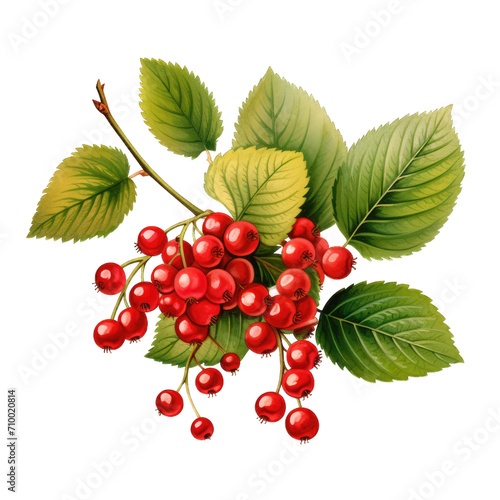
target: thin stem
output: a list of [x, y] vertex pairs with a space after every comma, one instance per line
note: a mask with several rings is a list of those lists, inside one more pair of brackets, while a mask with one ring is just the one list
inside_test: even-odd
[[193, 224], [194, 229], [196, 229], [196, 231], [201, 235], [199, 236], [203, 236], [203, 234], [198, 227], [196, 221], [194, 221]]
[[203, 367], [198, 361], [195, 355], [193, 358], [197, 365], [202, 369], [203, 369]]
[[185, 256], [184, 247], [183, 243], [186, 232], [190, 224], [191, 223], [186, 223], [188, 224], [185, 224], [179, 236], [179, 248], [183, 266], [185, 269], [187, 266], [187, 262]]
[[192, 398], [190, 393], [188, 379], [186, 379], [185, 384], [186, 392], [188, 396], [190, 403], [197, 417], [200, 418], [200, 415], [197, 410], [195, 406]]
[[144, 258], [145, 257], [139, 257], [130, 260], [121, 265], [122, 268], [124, 268], [132, 264], [137, 262], [141, 262]]
[[178, 389], [177, 388], [177, 392], [179, 392], [187, 379], [190, 366], [191, 362], [195, 355], [197, 351], [201, 346], [200, 345], [196, 345], [191, 352], [185, 367], [183, 378]]
[[289, 345], [287, 346], [291, 346], [291, 343], [286, 336], [286, 335], [281, 332], [280, 333], [280, 334], [283, 340], [285, 340], [285, 342]]
[[200, 215], [203, 211], [190, 202], [176, 191], [159, 176], [142, 157], [135, 148], [126, 136], [112, 115], [110, 111], [104, 91], [103, 87], [99, 79], [96, 87], [101, 101], [94, 101], [95, 106], [101, 114], [103, 114], [113, 129], [117, 134], [130, 152], [145, 172], [150, 176], [161, 186], [183, 205], [195, 215]]
[[222, 347], [210, 334], [208, 334], [208, 338], [210, 338], [215, 345], [225, 354], [226, 354], [226, 350], [223, 348]]
[[141, 269], [141, 282], [144, 282], [145, 280], [145, 265], [143, 265]]
[[208, 149], [206, 149], [207, 159], [207, 160], [209, 163], [210, 164], [214, 163], [213, 162], [211, 155]]
[[302, 404], [299, 398], [297, 398], [297, 402], [299, 407], [302, 408]]
[[275, 392], [279, 393], [281, 389], [282, 381], [285, 370], [286, 369], [284, 359], [284, 353], [281, 335], [279, 331], [275, 328], [273, 327], [274, 334], [275, 334], [278, 345], [280, 363], [280, 367], [279, 378], [277, 388]]

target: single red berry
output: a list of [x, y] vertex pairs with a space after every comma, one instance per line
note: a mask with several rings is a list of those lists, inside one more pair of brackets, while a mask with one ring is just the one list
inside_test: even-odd
[[313, 244], [315, 248], [315, 259], [320, 263], [324, 254], [328, 249], [329, 245], [328, 241], [325, 238], [319, 237], [313, 241]]
[[237, 284], [244, 286], [253, 283], [255, 275], [254, 269], [251, 263], [247, 259], [241, 258], [236, 258], [231, 260], [226, 264], [225, 269], [228, 272], [232, 275]]
[[307, 239], [312, 242], [320, 235], [319, 229], [312, 221], [307, 218], [302, 217], [296, 219], [291, 231], [288, 235], [290, 239], [297, 238], [303, 238]]
[[300, 340], [291, 344], [287, 351], [287, 362], [291, 369], [292, 368], [307, 370], [311, 370], [313, 368], [317, 368], [321, 361], [321, 354], [315, 345], [306, 340]]
[[148, 325], [147, 317], [145, 313], [139, 311], [132, 307], [130, 307], [123, 310], [118, 317], [118, 321], [123, 327], [125, 335], [125, 339], [131, 342], [137, 341], [143, 337], [147, 331]]
[[168, 264], [159, 264], [152, 272], [151, 277], [151, 281], [155, 286], [159, 292], [163, 294], [172, 292], [174, 289], [174, 279], [178, 272], [176, 268]]
[[224, 234], [224, 244], [228, 252], [236, 256], [244, 256], [249, 255], [257, 249], [260, 240], [257, 228], [249, 222], [245, 221], [238, 221], [231, 224], [226, 230]]
[[178, 296], [175, 292], [172, 292], [168, 294], [161, 294], [159, 300], [159, 306], [160, 310], [167, 318], [174, 317], [178, 317], [184, 314], [187, 306], [185, 301]]
[[141, 312], [150, 312], [158, 307], [159, 299], [159, 293], [155, 286], [150, 282], [139, 282], [130, 290], [129, 297], [130, 305]]
[[178, 317], [175, 323], [175, 331], [180, 340], [186, 343], [191, 344], [196, 344], [201, 345], [208, 335], [209, 331], [208, 327], [204, 326], [198, 325], [191, 321], [185, 313], [184, 315]]
[[296, 269], [292, 268], [285, 271], [279, 276], [276, 284], [278, 293], [283, 296], [295, 301], [306, 297], [310, 290], [311, 286], [310, 279], [306, 272], [300, 269]]
[[237, 288], [233, 297], [230, 301], [221, 305], [222, 310], [230, 310], [235, 309], [238, 305], [240, 290]]
[[316, 436], [319, 429], [319, 422], [317, 416], [308, 408], [299, 407], [292, 410], [287, 416], [285, 424], [288, 434], [293, 438], [301, 441], [301, 443], [305, 443]]
[[191, 428], [191, 432], [194, 438], [201, 440], [206, 440], [211, 438], [214, 432], [214, 427], [211, 421], [204, 417], [200, 417], [193, 421]]
[[293, 332], [296, 338], [306, 339], [310, 337], [314, 331], [319, 322], [317, 318], [310, 319], [311, 320], [297, 324], [289, 329], [293, 329]]
[[322, 267], [321, 262], [316, 261], [310, 266], [317, 272], [320, 284], [321, 285], [323, 285], [325, 280], [325, 274]]
[[296, 309], [297, 315], [296, 313], [296, 317], [300, 322], [300, 323], [309, 321], [315, 317], [317, 313], [317, 307], [316, 303], [312, 297], [307, 296], [295, 302]]
[[212, 325], [216, 323], [218, 319], [220, 312], [220, 305], [213, 303], [206, 299], [202, 299], [187, 306], [187, 315], [189, 319], [198, 325], [203, 326]]
[[296, 314], [296, 308], [293, 301], [281, 295], [272, 297], [272, 303], [266, 310], [264, 313], [264, 320], [271, 325], [277, 328], [284, 329], [290, 329], [294, 323], [298, 323], [300, 319]]
[[282, 259], [285, 265], [289, 268], [293, 268], [304, 269], [314, 263], [315, 255], [315, 249], [313, 244], [308, 240], [304, 238], [294, 238], [285, 244], [282, 251]]
[[212, 268], [220, 264], [224, 255], [224, 247], [220, 239], [211, 235], [205, 235], [196, 240], [193, 246], [193, 254], [196, 262], [197, 262], [202, 266], [206, 268]]
[[206, 368], [199, 372], [195, 381], [196, 386], [199, 392], [203, 394], [208, 394], [209, 396], [213, 396], [219, 392], [222, 388], [224, 383], [223, 377], [220, 371], [215, 368]]
[[202, 299], [206, 294], [208, 282], [207, 281], [207, 276], [200, 270], [193, 267], [189, 267], [180, 270], [175, 277], [174, 282], [174, 288], [179, 297], [185, 300], [194, 301]]
[[221, 368], [226, 372], [230, 372], [234, 375], [239, 368], [241, 361], [238, 355], [234, 353], [226, 353], [221, 359], [220, 364]]
[[230, 224], [231, 224], [235, 221], [230, 216], [224, 213], [219, 212], [215, 212], [206, 217], [202, 227], [202, 231], [204, 235], [211, 235], [216, 237], [221, 240], [223, 239], [224, 233]]
[[346, 247], [335, 246], [328, 249], [325, 253], [322, 260], [322, 266], [324, 271], [327, 276], [333, 279], [342, 279], [348, 276], [354, 267], [355, 261], [351, 252]]
[[106, 352], [117, 349], [122, 346], [125, 341], [125, 333], [123, 327], [118, 321], [111, 319], [107, 319], [98, 323], [94, 330], [94, 340], [96, 344]]
[[178, 415], [182, 410], [184, 405], [182, 396], [176, 391], [172, 390], [164, 390], [157, 395], [156, 401], [156, 405], [158, 410], [161, 414], [165, 416], [172, 417]]
[[154, 256], [159, 255], [162, 251], [167, 243], [167, 237], [165, 233], [161, 228], [154, 226], [148, 226], [140, 231], [136, 245], [137, 250], [145, 255]]
[[282, 386], [287, 395], [294, 398], [305, 398], [310, 395], [314, 387], [314, 377], [309, 370], [299, 369], [292, 368], [284, 373], [282, 382]]
[[126, 281], [126, 275], [124, 269], [119, 265], [115, 263], [107, 263], [100, 266], [97, 270], [95, 276], [95, 289], [107, 295], [114, 295], [122, 291]]
[[[165, 246], [162, 252], [162, 258], [164, 263], [169, 264], [179, 270], [184, 268], [183, 262], [180, 253], [180, 245], [179, 240], [177, 237], [176, 239], [170, 240]], [[184, 255], [186, 262], [186, 267], [192, 266], [194, 259], [192, 247], [189, 242], [183, 241], [183, 247]]]
[[269, 324], [262, 322], [255, 322], [246, 329], [245, 336], [245, 342], [248, 348], [253, 352], [257, 354], [267, 355], [273, 352], [277, 347], [277, 341], [275, 333]]
[[226, 271], [221, 269], [214, 269], [206, 275], [207, 283], [206, 295], [207, 299], [216, 304], [221, 304], [230, 302], [234, 297], [236, 290], [236, 284], [233, 277]]
[[262, 285], [257, 283], [253, 283], [248, 285], [239, 293], [238, 306], [243, 313], [250, 316], [259, 316], [263, 314], [271, 300], [268, 289]]
[[284, 398], [279, 393], [273, 392], [267, 392], [258, 397], [255, 406], [255, 410], [260, 421], [265, 423], [268, 422], [277, 422], [284, 416], [286, 409], [286, 404]]

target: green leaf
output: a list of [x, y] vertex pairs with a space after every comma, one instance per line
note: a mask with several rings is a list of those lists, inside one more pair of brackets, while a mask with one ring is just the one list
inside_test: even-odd
[[28, 236], [40, 238], [82, 241], [97, 236], [106, 236], [117, 228], [132, 208], [136, 197], [135, 183], [128, 177], [130, 168], [127, 158], [120, 150], [101, 146], [91, 146], [85, 145], [60, 164], [39, 202]]
[[408, 286], [381, 282], [369, 283], [363, 282], [341, 290], [331, 297], [321, 313], [316, 338], [328, 357], [342, 368], [346, 368], [353, 374], [370, 382], [381, 381], [406, 380], [411, 376], [415, 377], [424, 376], [431, 372], [436, 372], [455, 363], [463, 361], [453, 342], [453, 338], [442, 316], [428, 298], [419, 291]]
[[146, 59], [141, 59], [141, 107], [144, 119], [154, 136], [171, 151], [177, 154], [193, 158], [197, 157], [205, 150], [215, 151], [217, 140], [223, 130], [221, 118], [213, 96], [197, 76], [176, 64], [166, 63], [162, 60]]
[[368, 259], [387, 259], [409, 255], [419, 250], [435, 237], [451, 213], [461, 189], [460, 185], [464, 174], [463, 156], [457, 136], [452, 126], [451, 106], [434, 112], [409, 116], [371, 131], [350, 149], [347, 164], [335, 184], [333, 204], [337, 224], [349, 243]]
[[261, 244], [273, 246], [282, 242], [290, 231], [304, 201], [307, 190], [307, 171], [302, 153], [278, 151], [274, 149], [257, 149], [253, 147], [246, 149], [230, 150], [226, 154], [217, 156], [205, 175], [205, 190], [211, 197], [220, 202], [227, 208], [235, 220], [245, 220], [254, 224], [259, 231]]
[[[167, 364], [178, 366], [185, 366], [192, 349], [190, 345], [180, 340], [175, 333], [175, 319], [161, 316], [157, 324], [155, 337], [151, 348], [146, 357]], [[216, 325], [210, 328], [210, 334], [226, 351], [236, 353], [242, 360], [248, 350], [244, 338], [245, 332], [249, 325], [261, 319], [247, 316], [236, 309], [229, 311], [224, 311]], [[218, 364], [224, 353], [208, 338], [195, 355], [200, 364], [211, 366]]]
[[335, 224], [331, 206], [332, 189], [339, 167], [346, 161], [347, 149], [340, 133], [335, 127], [324, 110], [314, 98], [301, 89], [287, 82], [269, 68], [266, 74], [250, 94], [240, 110], [234, 141], [233, 148], [255, 146], [302, 152], [307, 165], [309, 180], [307, 198], [300, 215], [309, 218], [324, 230]]

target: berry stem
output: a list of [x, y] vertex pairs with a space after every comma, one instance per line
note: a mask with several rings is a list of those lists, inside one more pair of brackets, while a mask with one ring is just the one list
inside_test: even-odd
[[99, 112], [104, 115], [104, 116], [130, 152], [142, 168], [142, 170], [150, 176], [161, 186], [178, 201], [195, 215], [200, 215], [203, 211], [190, 202], [176, 191], [159, 176], [142, 157], [135, 148], [126, 136], [112, 115], [110, 111], [104, 91], [103, 87], [99, 79], [96, 86], [100, 98], [100, 102], [94, 100], [94, 103]]
[[299, 398], [297, 398], [297, 402], [299, 407], [302, 408], [302, 404]]
[[211, 155], [211, 154], [207, 148], [206, 150], [208, 164], [209, 162], [210, 166], [213, 162]]
[[130, 260], [121, 265], [122, 268], [124, 268], [134, 263], [141, 262], [145, 258], [143, 257], [139, 257]]
[[191, 352], [185, 367], [185, 370], [183, 375], [183, 379], [182, 379], [179, 387], [176, 392], [179, 392], [186, 381], [187, 379], [190, 366], [191, 362], [193, 359], [196, 353], [201, 346], [202, 345], [196, 345]]
[[186, 223], [188, 224], [185, 224], [179, 236], [179, 248], [183, 266], [185, 269], [187, 266], [187, 264], [185, 256], [184, 247], [183, 243], [186, 232], [190, 224], [191, 223]]
[[223, 348], [222, 347], [209, 333], [207, 338], [211, 339], [214, 344], [225, 354], [226, 354], [226, 350]]
[[280, 366], [279, 378], [277, 388], [275, 392], [278, 393], [280, 392], [282, 383], [283, 376], [286, 369], [284, 358], [284, 352], [281, 334], [275, 327], [272, 327], [274, 333], [276, 337], [279, 352]]
[[291, 346], [291, 342], [288, 339], [285, 334], [284, 335], [281, 331], [279, 332], [283, 340], [285, 340], [285, 342], [289, 345], [287, 346]]

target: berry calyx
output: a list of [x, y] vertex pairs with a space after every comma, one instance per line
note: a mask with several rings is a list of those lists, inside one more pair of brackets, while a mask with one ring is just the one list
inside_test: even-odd
[[305, 398], [310, 395], [314, 387], [314, 377], [309, 370], [292, 368], [283, 375], [282, 386], [287, 395], [294, 398]]
[[94, 340], [96, 344], [106, 352], [110, 352], [111, 350], [115, 350], [122, 346], [125, 341], [125, 333], [123, 327], [118, 321], [111, 319], [105, 319], [97, 324], [94, 330]]
[[347, 277], [351, 272], [354, 267], [355, 261], [351, 252], [346, 247], [335, 246], [329, 248], [325, 253], [322, 260], [322, 268], [327, 276], [333, 279], [342, 279]]
[[188, 305], [186, 310], [188, 318], [198, 325], [203, 326], [213, 325], [217, 322], [220, 311], [220, 305], [212, 303], [207, 299], [202, 299], [202, 300]]
[[226, 230], [234, 221], [230, 215], [220, 212], [214, 212], [206, 217], [202, 227], [202, 231], [204, 235], [211, 235], [216, 237], [220, 240], [222, 240]]
[[175, 277], [174, 282], [174, 289], [178, 296], [185, 300], [194, 301], [202, 299], [205, 295], [208, 285], [207, 278], [201, 270], [193, 267], [189, 267], [180, 270]]
[[257, 249], [260, 240], [257, 228], [249, 222], [245, 221], [237, 221], [228, 226], [224, 234], [224, 244], [228, 252], [236, 256], [246, 256], [251, 254]]
[[238, 306], [243, 313], [250, 316], [261, 316], [271, 302], [271, 298], [268, 290], [264, 285], [253, 283], [248, 285], [239, 293]]
[[315, 255], [315, 248], [311, 241], [304, 238], [294, 238], [285, 244], [282, 251], [282, 259], [284, 264], [289, 268], [293, 268], [304, 269], [314, 263]]
[[255, 273], [254, 269], [252, 265], [247, 259], [241, 258], [236, 258], [231, 260], [226, 264], [225, 269], [234, 279], [237, 284], [241, 286], [245, 286], [250, 284], [254, 282]]
[[289, 238], [298, 238], [298, 237], [307, 239], [312, 242], [320, 235], [319, 229], [310, 219], [301, 217], [302, 218], [297, 218], [294, 224], [290, 233], [288, 234]]
[[315, 437], [319, 429], [319, 422], [317, 416], [309, 408], [295, 408], [288, 414], [285, 422], [285, 426], [288, 433], [292, 438], [299, 440], [304, 443]]
[[299, 323], [301, 319], [299, 313], [297, 313], [295, 305], [293, 301], [281, 295], [277, 295], [272, 298], [272, 303], [266, 310], [264, 313], [264, 318], [266, 322], [275, 327], [281, 329], [290, 329], [294, 323]]
[[148, 325], [147, 317], [145, 313], [139, 311], [132, 307], [130, 307], [123, 310], [118, 317], [118, 322], [122, 325], [125, 335], [125, 339], [131, 342], [135, 342], [141, 339], [147, 331]]
[[136, 245], [137, 250], [142, 253], [149, 256], [155, 256], [161, 253], [168, 241], [167, 237], [163, 229], [155, 226], [148, 226], [140, 231]]
[[139, 282], [130, 290], [129, 297], [130, 305], [139, 311], [144, 312], [150, 312], [158, 307], [159, 299], [159, 293], [155, 286], [150, 282]]
[[279, 393], [273, 392], [267, 392], [258, 397], [255, 406], [255, 410], [261, 423], [273, 422], [277, 422], [284, 416], [286, 409], [286, 404], [284, 398]]
[[249, 350], [257, 354], [268, 355], [277, 349], [277, 341], [276, 336], [272, 328], [266, 322], [255, 322], [246, 329], [245, 336], [245, 342]]
[[300, 323], [295, 327], [297, 327], [302, 323], [308, 322], [316, 317], [317, 311], [317, 307], [316, 303], [312, 297], [307, 296], [295, 302], [296, 310], [297, 314], [295, 315], [300, 319]]
[[214, 432], [214, 427], [211, 421], [204, 417], [200, 417], [193, 421], [191, 428], [191, 432], [194, 438], [201, 440], [206, 440], [211, 438]]
[[309, 277], [306, 272], [300, 269], [288, 269], [279, 276], [276, 284], [278, 293], [283, 296], [295, 301], [299, 300], [307, 296], [311, 287], [311, 282]]
[[98, 268], [95, 274], [95, 282], [94, 282], [96, 290], [108, 295], [114, 295], [121, 292], [126, 282], [126, 275], [124, 269], [119, 265], [115, 263], [105, 263]]
[[196, 344], [201, 345], [208, 335], [209, 331], [208, 327], [199, 325], [190, 320], [188, 316], [185, 314], [179, 317], [178, 317], [175, 323], [175, 331], [180, 340], [186, 343], [191, 344]]
[[291, 344], [287, 351], [287, 362], [290, 368], [309, 370], [313, 368], [317, 368], [321, 361], [321, 354], [313, 343], [306, 340], [300, 340]]
[[212, 235], [205, 235], [196, 240], [193, 246], [193, 253], [195, 261], [201, 266], [207, 268], [211, 268], [220, 264], [225, 254], [223, 245], [220, 239]]
[[162, 313], [168, 318], [173, 317], [178, 317], [184, 314], [186, 310], [187, 305], [185, 301], [178, 296], [174, 291], [168, 294], [164, 294], [160, 295], [159, 302], [159, 308]]
[[156, 405], [158, 410], [161, 414], [165, 416], [172, 417], [178, 415], [182, 410], [184, 405], [182, 396], [176, 391], [172, 390], [164, 390], [157, 395], [156, 401]]
[[215, 368], [207, 368], [199, 372], [196, 378], [195, 383], [197, 388], [200, 393], [205, 394], [212, 396], [216, 395], [222, 388], [224, 383], [223, 377], [220, 371]]
[[151, 281], [155, 286], [159, 292], [164, 294], [172, 292], [174, 289], [174, 279], [178, 272], [176, 268], [168, 264], [159, 264], [152, 272], [151, 277]]
[[230, 372], [235, 375], [240, 366], [241, 361], [238, 355], [234, 353], [226, 353], [221, 359], [220, 364], [221, 368], [226, 372]]
[[233, 277], [226, 271], [221, 269], [216, 269], [211, 271], [206, 275], [207, 283], [206, 295], [207, 299], [216, 304], [222, 304], [230, 302], [234, 297], [236, 290], [236, 284]]
[[239, 298], [240, 292], [237, 288], [232, 299], [228, 302], [221, 305], [222, 310], [231, 310], [237, 307]]
[[[180, 245], [179, 240], [177, 237], [176, 239], [170, 240], [165, 246], [162, 252], [162, 258], [164, 263], [169, 264], [179, 270], [184, 268], [183, 262], [180, 253]], [[193, 251], [190, 243], [183, 241], [183, 249], [184, 255], [186, 262], [186, 268], [192, 265], [194, 261]]]

